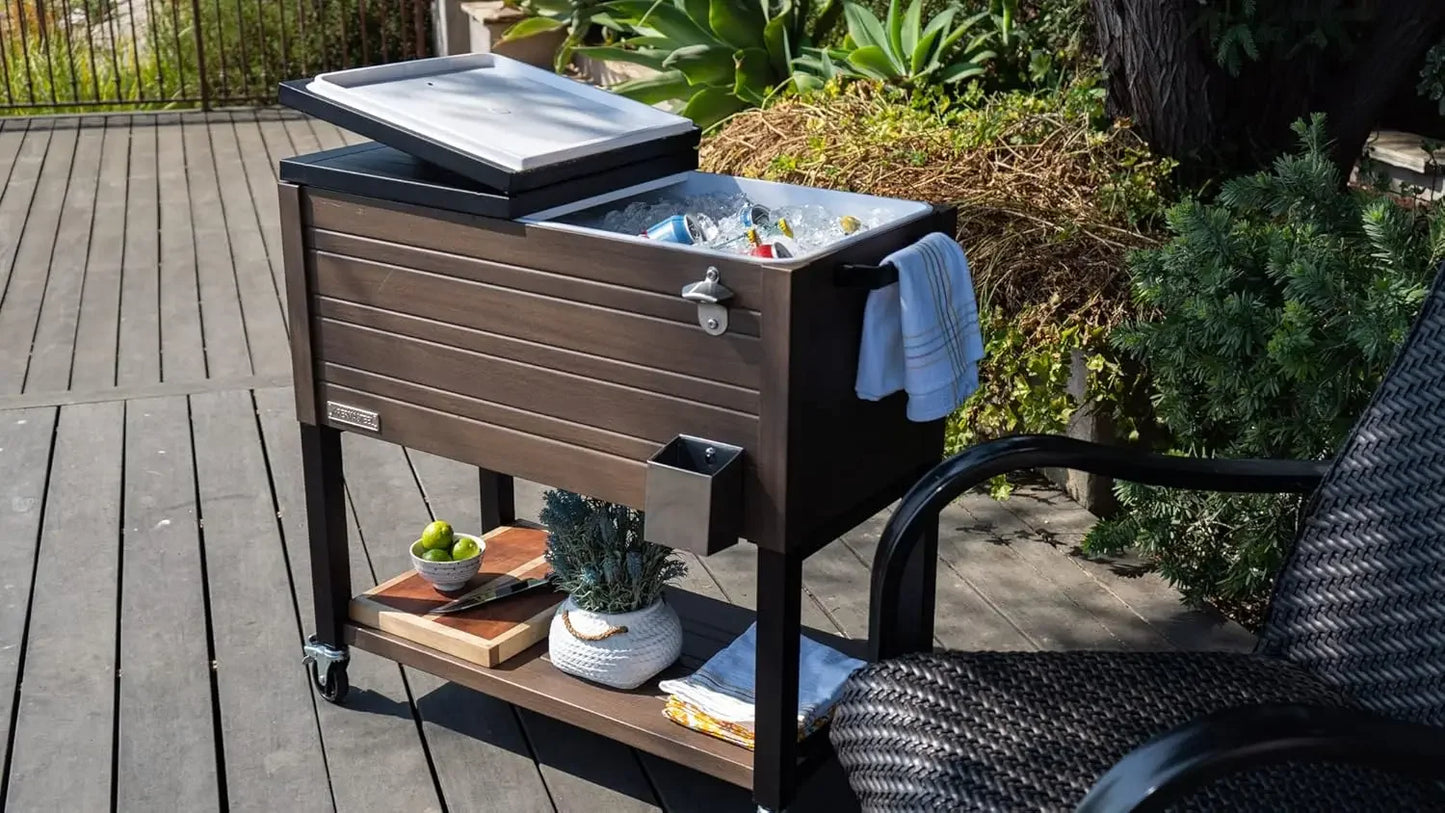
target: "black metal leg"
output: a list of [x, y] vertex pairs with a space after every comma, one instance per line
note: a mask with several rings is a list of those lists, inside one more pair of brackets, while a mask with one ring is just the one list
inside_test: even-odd
[[797, 711], [801, 598], [801, 556], [760, 549], [758, 556], [757, 589], [756, 716], [755, 721], [754, 796], [758, 805], [773, 811], [781, 811], [794, 800], [797, 780]]
[[516, 518], [515, 513], [514, 481], [512, 476], [485, 469], [479, 468], [479, 480], [482, 533], [487, 533], [499, 527], [514, 523]]
[[350, 598], [349, 565], [340, 438], [339, 430], [301, 423], [301, 439], [316, 627], [316, 638], [320, 643], [339, 648], [344, 644], [343, 630]]
[[347, 669], [349, 658], [344, 642], [344, 628], [350, 596], [349, 563], [340, 436], [337, 430], [303, 423], [300, 427], [316, 630], [303, 647], [303, 661], [309, 668], [312, 679], [323, 698], [334, 703], [343, 702], [348, 690]]
[[905, 566], [899, 611], [900, 629], [904, 631], [904, 637], [901, 642], [906, 652], [931, 652], [933, 648], [933, 639], [939, 530], [939, 523], [936, 519], [923, 527], [920, 542], [914, 549]]

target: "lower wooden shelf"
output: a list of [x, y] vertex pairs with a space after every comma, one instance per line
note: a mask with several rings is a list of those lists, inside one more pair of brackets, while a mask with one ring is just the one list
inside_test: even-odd
[[[683, 727], [663, 717], [665, 695], [657, 689], [657, 681], [688, 674], [742, 633], [753, 620], [752, 611], [682, 590], [669, 588], [668, 599], [681, 618], [684, 630], [684, 649], [680, 661], [655, 679], [632, 691], [621, 691], [593, 684], [563, 673], [548, 662], [545, 640], [493, 667], [483, 667], [401, 637], [353, 623], [347, 626], [347, 644], [587, 730], [751, 790], [753, 783], [753, 751]], [[802, 743], [800, 764], [806, 770], [818, 764], [829, 747], [822, 731]], [[834, 646], [856, 651], [860, 643], [817, 633]]]

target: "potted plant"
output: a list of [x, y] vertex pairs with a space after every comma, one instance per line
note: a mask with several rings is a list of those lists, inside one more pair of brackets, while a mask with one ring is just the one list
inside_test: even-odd
[[643, 514], [633, 509], [563, 491], [546, 491], [540, 519], [549, 531], [546, 555], [560, 589], [569, 594], [553, 618], [548, 636], [551, 662], [564, 672], [615, 688], [634, 689], [674, 662], [681, 652], [682, 632], [677, 613], [662, 599], [665, 583], [686, 573], [685, 565], [667, 548], [643, 541]]
[[505, 0], [507, 8], [522, 19], [509, 27], [498, 45], [517, 48], [520, 43], [539, 37], [546, 38], [549, 47], [553, 49], [553, 70], [563, 74], [572, 63], [574, 51], [582, 45], [600, 41], [599, 29], [612, 25], [601, 0]]

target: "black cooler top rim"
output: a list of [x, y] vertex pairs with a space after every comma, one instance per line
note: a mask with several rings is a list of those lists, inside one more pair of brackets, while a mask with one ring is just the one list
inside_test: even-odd
[[[418, 163], [408, 168], [393, 155], [377, 152], [362, 160], [365, 151], [340, 148], [282, 161], [282, 179], [343, 192], [383, 197], [399, 189], [414, 195], [426, 188], [438, 197], [405, 201], [433, 205], [474, 214], [511, 219], [620, 188], [697, 168], [697, 147], [702, 133], [698, 128], [576, 159], [520, 170], [509, 168], [309, 90], [310, 78], [280, 82], [278, 100], [285, 106], [326, 121], [411, 157]], [[373, 176], [368, 184], [361, 181], [363, 175]]]

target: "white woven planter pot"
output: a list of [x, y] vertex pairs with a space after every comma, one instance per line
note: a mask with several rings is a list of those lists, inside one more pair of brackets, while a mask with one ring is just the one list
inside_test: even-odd
[[553, 617], [549, 632], [549, 652], [552, 663], [564, 672], [614, 688], [631, 689], [640, 685], [673, 663], [680, 656], [682, 641], [681, 624], [675, 611], [662, 600], [638, 611], [613, 614], [592, 612], [580, 609], [569, 595]]

